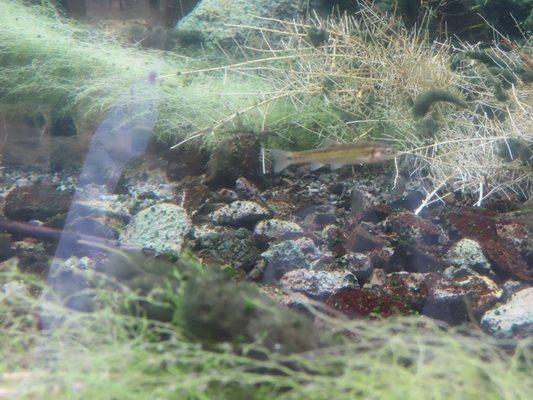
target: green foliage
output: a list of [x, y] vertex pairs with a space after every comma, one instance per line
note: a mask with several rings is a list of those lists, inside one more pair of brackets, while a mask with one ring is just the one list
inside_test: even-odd
[[[324, 328], [350, 333], [333, 341], [322, 341], [319, 349], [303, 353], [297, 352], [301, 347], [285, 347], [286, 352], [268, 344], [293, 336], [294, 343], [307, 343], [315, 328], [286, 319], [292, 313], [280, 308], [246, 284], [236, 284], [189, 258], [173, 264], [160, 260], [150, 260], [128, 255], [125, 261], [111, 261], [105, 275], [93, 271], [86, 276], [101, 284], [93, 286], [93, 294], [98, 301], [93, 313], [77, 312], [64, 307], [47, 285], [38, 278], [18, 272], [14, 260], [0, 265], [0, 311], [2, 318], [0, 329], [0, 388], [6, 398], [103, 399], [285, 399], [366, 399], [371, 398], [406, 399], [526, 399], [533, 389], [529, 373], [533, 360], [530, 340], [514, 343], [515, 350], [503, 352], [493, 340], [475, 331], [466, 334], [416, 318], [379, 320], [343, 321], [329, 317], [321, 321]], [[123, 305], [140, 302], [166, 304], [176, 310], [172, 323], [147, 318], [144, 313], [130, 313]], [[152, 296], [144, 284], [141, 289], [133, 284], [132, 278], [145, 274], [152, 283], [150, 292], [172, 287], [166, 298]], [[53, 314], [58, 322], [52, 329], [39, 332], [35, 318]], [[250, 337], [246, 332], [253, 327], [263, 327]], [[116, 274], [109, 276], [111, 265], [117, 266]], [[137, 266], [132, 274], [124, 265]], [[220, 336], [220, 326], [229, 330]], [[245, 328], [228, 324], [244, 323]], [[221, 305], [215, 304], [219, 295]]]
[[[53, 110], [63, 115], [74, 115], [80, 125], [90, 126], [101, 120], [112, 107], [123, 106], [136, 101], [154, 101], [158, 103], [156, 129], [156, 135], [165, 140], [174, 141], [193, 131], [215, 123], [229, 114], [253, 105], [265, 83], [249, 75], [235, 74], [225, 74], [223, 69], [202, 73], [187, 73], [191, 69], [205, 67], [205, 63], [167, 52], [151, 51], [121, 45], [109, 38], [62, 18], [48, 1], [44, 2], [45, 6], [27, 6], [21, 1], [0, 0], [0, 111], [20, 113], [39, 110], [46, 112]], [[144, 80], [155, 70], [158, 74], [155, 90], [148, 86], [137, 92], [137, 98], [133, 98], [130, 89]], [[250, 121], [256, 121], [254, 113], [250, 113]], [[248, 115], [243, 117], [246, 124]]]

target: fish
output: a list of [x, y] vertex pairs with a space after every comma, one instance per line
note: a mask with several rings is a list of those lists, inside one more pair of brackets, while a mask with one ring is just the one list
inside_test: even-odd
[[293, 152], [276, 149], [271, 149], [270, 152], [272, 159], [274, 172], [277, 173], [292, 165], [309, 164], [311, 170], [315, 170], [327, 164], [328, 164], [333, 171], [345, 165], [354, 164], [372, 164], [384, 162], [393, 159], [398, 155], [398, 151], [387, 145], [379, 142], [363, 141], [359, 141], [354, 143], [340, 144], [336, 144], [328, 147], [305, 151], [297, 152]]

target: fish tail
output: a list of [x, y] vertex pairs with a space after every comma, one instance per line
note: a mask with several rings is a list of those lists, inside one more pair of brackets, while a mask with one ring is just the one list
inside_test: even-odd
[[292, 153], [287, 151], [276, 149], [271, 149], [270, 152], [272, 158], [273, 168], [275, 173], [277, 173], [288, 167], [292, 162]]

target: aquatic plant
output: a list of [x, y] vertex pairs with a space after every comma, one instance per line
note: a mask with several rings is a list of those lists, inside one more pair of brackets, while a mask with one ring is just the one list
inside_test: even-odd
[[[155, 134], [169, 141], [213, 123], [231, 113], [254, 106], [265, 87], [265, 83], [252, 75], [244, 73], [234, 75], [223, 68], [191, 74], [190, 71], [209, 65], [205, 60], [196, 60], [168, 52], [144, 50], [134, 46], [123, 44], [112, 38], [61, 16], [49, 0], [44, 0], [33, 6], [23, 1], [0, 0], [0, 112], [23, 113], [28, 110], [75, 116], [78, 124], [93, 128], [112, 107], [119, 106], [142, 99], [159, 104]], [[138, 85], [151, 75], [156, 74], [155, 91], [151, 85]], [[250, 121], [258, 121], [257, 114], [250, 113], [242, 119], [250, 117]], [[137, 93], [131, 93], [134, 85]]]
[[428, 113], [430, 108], [434, 103], [441, 102], [446, 102], [450, 103], [455, 104], [463, 108], [469, 106], [466, 102], [457, 96], [447, 91], [440, 89], [434, 89], [425, 92], [420, 95], [415, 101], [413, 105], [412, 111], [415, 118], [419, 118], [423, 117]]
[[[231, 336], [211, 336], [207, 342], [193, 334], [183, 307], [203, 308], [206, 303], [201, 294], [210, 295], [205, 290], [188, 298], [186, 287], [188, 276], [203, 279], [208, 288], [213, 280], [230, 282], [193, 259], [183, 259], [175, 265], [163, 261], [165, 274], [153, 273], [154, 261], [138, 259], [133, 263], [145, 274], [133, 274], [145, 281], [138, 286], [130, 279], [125, 281], [95, 272], [85, 271], [86, 277], [100, 283], [91, 290], [97, 304], [93, 312], [79, 312], [65, 307], [44, 282], [31, 275], [18, 273], [14, 259], [0, 265], [0, 312], [2, 316], [0, 331], [0, 389], [4, 398], [106, 399], [119, 398], [148, 399], [154, 398], [169, 399], [366, 399], [370, 398], [411, 399], [526, 399], [533, 388], [529, 373], [533, 359], [531, 341], [497, 342], [477, 331], [464, 332], [427, 320], [404, 318], [350, 321], [326, 314], [308, 305], [324, 327], [345, 333], [333, 341], [324, 340], [315, 350], [284, 353], [261, 345], [261, 336], [231, 340]], [[263, 302], [261, 295], [246, 284], [224, 284], [214, 295], [233, 296], [246, 300], [250, 313]], [[160, 322], [123, 305], [144, 303], [175, 310], [172, 322]], [[223, 314], [206, 310], [202, 324], [212, 325], [229, 313], [242, 311], [237, 307], [224, 310]], [[53, 315], [58, 322], [53, 329], [40, 331], [36, 321], [44, 315]], [[265, 312], [276, 322], [289, 312], [271, 304]], [[142, 289], [156, 275], [158, 284], [152, 286], [152, 292]], [[306, 329], [294, 339], [306, 339], [310, 332]], [[513, 345], [506, 350], [501, 345]]]

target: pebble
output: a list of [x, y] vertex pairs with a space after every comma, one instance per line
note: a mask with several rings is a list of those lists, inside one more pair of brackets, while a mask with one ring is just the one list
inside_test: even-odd
[[303, 233], [302, 227], [296, 223], [277, 219], [270, 219], [259, 222], [255, 227], [254, 234], [264, 236], [270, 239], [284, 239], [297, 236]]
[[487, 312], [483, 316], [481, 320], [481, 326], [486, 332], [498, 338], [503, 338], [507, 339], [524, 337], [533, 335], [533, 286], [520, 291], [513, 295], [509, 302], [501, 306]]
[[357, 279], [354, 275], [347, 271], [317, 271], [306, 269], [296, 269], [286, 273], [280, 280], [281, 286], [285, 289], [290, 291], [303, 293], [308, 296], [319, 300], [327, 298], [334, 292], [345, 289], [350, 289], [358, 287]]
[[150, 249], [157, 253], [164, 254], [169, 253], [179, 257], [183, 246], [185, 235], [191, 230], [192, 226], [191, 222], [184, 208], [177, 205], [166, 203], [162, 203], [150, 207], [141, 211], [133, 217], [127, 226], [125, 231], [120, 238], [120, 242], [133, 246]]
[[210, 214], [209, 217], [212, 222], [217, 225], [229, 225], [239, 227], [252, 225], [259, 221], [268, 217], [270, 213], [266, 208], [252, 201], [236, 201], [215, 211]]

